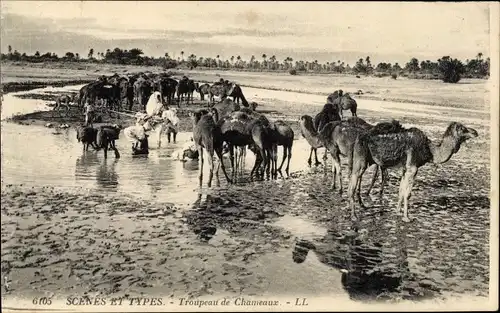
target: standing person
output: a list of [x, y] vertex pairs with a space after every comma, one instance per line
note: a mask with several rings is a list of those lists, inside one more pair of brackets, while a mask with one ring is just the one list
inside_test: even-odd
[[89, 126], [92, 127], [95, 116], [95, 109], [93, 105], [88, 101], [87, 100], [85, 104], [84, 105], [85, 114], [84, 112], [85, 118], [85, 126]]

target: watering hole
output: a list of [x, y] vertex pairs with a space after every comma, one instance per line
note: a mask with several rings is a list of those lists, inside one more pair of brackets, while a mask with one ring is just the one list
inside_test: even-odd
[[[447, 293], [485, 295], [488, 290], [489, 181], [483, 180], [490, 174], [485, 162], [470, 163], [474, 160], [483, 160], [481, 149], [472, 145], [463, 156], [437, 169], [424, 167], [419, 174], [410, 212], [417, 221], [404, 226], [395, 212], [399, 173], [393, 172], [382, 203], [376, 201], [376, 196], [367, 197], [368, 208], [358, 224], [350, 221], [345, 197], [331, 191], [331, 159], [325, 167], [309, 168], [306, 161], [309, 155], [309, 145], [297, 133], [290, 168], [292, 178], [254, 182], [247, 180], [255, 156], [247, 150], [244, 173], [237, 184], [229, 186], [220, 172], [221, 186], [207, 189], [208, 165], [204, 169], [204, 186], [201, 192], [197, 188], [199, 163], [195, 161], [181, 162], [169, 157], [189, 139], [190, 133], [178, 133], [177, 144], [167, 143], [166, 136], [160, 149], [152, 147], [147, 157], [131, 157], [129, 142], [122, 136], [116, 143], [122, 157], [116, 160], [111, 152], [105, 161], [102, 154], [90, 150], [84, 153], [73, 129], [53, 129], [35, 125], [27, 126], [2, 121], [2, 243], [11, 248], [2, 251], [2, 268], [7, 261], [14, 281], [11, 292], [25, 294], [27, 289], [66, 293], [86, 290], [89, 283], [100, 293], [115, 294], [123, 291], [198, 296], [216, 294], [281, 295], [330, 295], [355, 299], [417, 299]], [[324, 103], [320, 96], [246, 88], [245, 92], [264, 104], [276, 100], [296, 103], [295, 112], [306, 103], [311, 104], [302, 114], [311, 114]], [[2, 104], [2, 120], [13, 114], [48, 109], [44, 101], [18, 98], [8, 93]], [[432, 130], [433, 125], [418, 125], [420, 116], [444, 118], [436, 113], [451, 110], [438, 107], [419, 106], [418, 110], [407, 112], [419, 127]], [[389, 112], [391, 107], [410, 109], [407, 104], [360, 100], [371, 105], [364, 112]], [[110, 246], [120, 246], [118, 259], [103, 260]], [[36, 93], [78, 90], [79, 86], [28, 91]], [[9, 193], [4, 185], [22, 185], [29, 189]], [[37, 275], [45, 279], [29, 281], [36, 266], [42, 268]], [[79, 268], [78, 281], [58, 277], [71, 277], [74, 268]], [[480, 117], [469, 116], [470, 123], [484, 124]], [[111, 282], [102, 272], [115, 273], [118, 278]], [[127, 264], [142, 267], [146, 275], [129, 268]], [[49, 245], [54, 252], [50, 257], [41, 257]], [[67, 241], [74, 245], [69, 251], [59, 250]], [[57, 187], [57, 191], [40, 191], [39, 187]], [[10, 237], [4, 237], [4, 230], [16, 229]], [[28, 246], [39, 247], [24, 257]], [[320, 148], [318, 154], [320, 161], [324, 151]], [[344, 173], [343, 182], [345, 187], [348, 179]], [[278, 111], [284, 117], [297, 118]], [[280, 146], [278, 164], [282, 155]]]

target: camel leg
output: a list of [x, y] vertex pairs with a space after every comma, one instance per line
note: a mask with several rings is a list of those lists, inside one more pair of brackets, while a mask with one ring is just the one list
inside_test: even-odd
[[[382, 178], [381, 183], [379, 194], [380, 200], [382, 200], [382, 197], [384, 190], [385, 185], [387, 180], [388, 174], [387, 170], [382, 168], [381, 169], [381, 174]], [[378, 166], [377, 167], [378, 169]]]
[[208, 152], [207, 157], [208, 157], [209, 173], [208, 184], [207, 184], [209, 188], [211, 187], [211, 183], [213, 178], [214, 167], [214, 163], [213, 156], [214, 152], [213, 150], [211, 151], [206, 151]]
[[107, 159], [108, 143], [107, 141], [104, 141], [103, 145], [104, 151], [104, 158]]
[[324, 154], [323, 157], [323, 161], [325, 161], [325, 163], [327, 159], [327, 155], [328, 149], [325, 148]]
[[322, 164], [323, 163], [319, 162], [317, 155], [317, 149], [314, 149], [315, 161], [315, 166], [318, 166]]
[[[357, 160], [354, 164], [352, 173], [351, 174], [348, 188], [347, 195], [349, 200], [349, 204], [351, 211], [351, 217], [353, 220], [356, 218], [355, 211], [355, 201], [354, 197], [358, 183], [361, 179], [366, 168], [367, 167], [366, 162], [362, 156], [359, 156], [361, 160]], [[362, 199], [358, 199], [358, 201], [360, 200]]]
[[356, 190], [356, 194], [358, 202], [359, 202], [361, 207], [363, 208], [367, 208], [366, 207], [363, 203], [361, 197], [361, 181], [362, 179], [361, 175], [358, 179]]
[[219, 160], [219, 165], [222, 169], [227, 181], [228, 181], [231, 185], [232, 181], [229, 177], [226, 170], [223, 160], [222, 152], [222, 148], [217, 148], [215, 151]]
[[198, 176], [200, 189], [202, 187], [203, 175], [203, 165], [204, 161], [203, 156], [203, 149], [202, 147], [198, 147], [199, 159], [199, 174]]
[[[278, 154], [277, 156], [278, 150], [277, 152], [278, 148], [277, 145], [273, 145], [272, 151], [273, 163], [273, 171], [274, 179], [277, 179], [277, 162]], [[285, 150], [285, 147], [282, 148]]]
[[368, 196], [370, 193], [373, 187], [375, 182], [378, 177], [379, 171], [379, 167], [380, 166], [376, 165], [374, 174], [373, 175], [371, 182], [365, 194], [366, 195]]
[[177, 133], [175, 130], [173, 133], [173, 142], [176, 143], [176, 137]]
[[311, 158], [312, 160], [312, 155], [314, 150], [315, 149], [311, 147], [310, 151], [310, 155], [308, 160], [308, 164], [310, 167], [312, 163]]
[[410, 220], [408, 216], [408, 201], [411, 196], [411, 192], [418, 169], [416, 166], [412, 166], [408, 168], [407, 169], [405, 174], [406, 178], [403, 191], [404, 193], [404, 202], [403, 221], [405, 222], [409, 222]]
[[333, 155], [332, 153], [332, 161], [334, 169], [334, 175], [333, 180], [334, 180], [333, 184], [333, 188], [335, 188], [335, 183], [337, 182], [339, 186], [339, 194], [342, 194], [343, 189], [342, 188], [342, 183], [341, 166], [339, 154], [339, 151], [335, 151]]
[[234, 146], [230, 144], [229, 143], [228, 148], [230, 155], [230, 159], [232, 174], [233, 179], [236, 174], [235, 170], [234, 153]]
[[167, 134], [167, 139], [168, 143], [171, 143], [171, 134], [169, 131]]
[[287, 166], [285, 170], [285, 171], [288, 177], [289, 176], [290, 176], [289, 172], [289, 168], [292, 155], [292, 147], [291, 145], [286, 149], [288, 149], [288, 153]]
[[115, 154], [115, 157], [116, 159], [120, 158], [120, 154], [117, 148], [113, 145], [113, 149]]
[[282, 161], [278, 169], [277, 170], [283, 178], [282, 170], [282, 166], [283, 168], [284, 163], [288, 156], [288, 151], [286, 146], [283, 146], [283, 156]]

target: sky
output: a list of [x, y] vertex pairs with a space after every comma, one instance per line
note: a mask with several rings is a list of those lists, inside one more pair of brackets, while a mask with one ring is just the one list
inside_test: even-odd
[[177, 58], [183, 50], [186, 56], [192, 53], [198, 56], [213, 57], [219, 54], [223, 59], [239, 55], [245, 60], [254, 54], [259, 60], [263, 54], [274, 55], [281, 61], [286, 58], [324, 61], [341, 60], [352, 64], [358, 59], [370, 56], [373, 63], [385, 61], [405, 63], [412, 57], [435, 60], [447, 54], [463, 60], [475, 57], [479, 52], [489, 56], [489, 4], [476, 2], [463, 3], [363, 2], [209, 2], [187, 1], [182, 2], [110, 1], [23, 1], [1, 0], [1, 51], [6, 53], [8, 44], [19, 51], [31, 54], [38, 50], [42, 53], [49, 51], [62, 55], [68, 51], [77, 52], [86, 57], [90, 48], [100, 52], [117, 47], [126, 49], [141, 48], [146, 55], [163, 56], [166, 52]]

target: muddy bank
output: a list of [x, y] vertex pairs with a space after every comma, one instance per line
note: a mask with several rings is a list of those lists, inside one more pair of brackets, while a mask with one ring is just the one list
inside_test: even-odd
[[57, 87], [61, 87], [75, 85], [79, 85], [89, 83], [96, 79], [81, 79], [79, 80], [71, 80], [49, 81], [35, 81], [13, 82], [9, 82], [2, 85], [3, 89], [3, 93], [6, 94], [13, 92], [26, 91], [40, 88], [44, 88], [50, 86]]
[[[72, 127], [76, 127], [85, 123], [85, 117], [82, 111], [77, 107], [70, 107], [70, 111], [52, 111], [41, 111], [25, 114], [18, 114], [6, 119], [6, 121], [24, 125], [34, 125], [43, 126], [49, 123], [56, 127], [58, 125], [67, 124]], [[115, 113], [113, 112], [109, 114], [106, 113], [99, 114], [95, 126], [106, 124], [118, 124], [126, 127], [135, 124], [135, 119], [129, 113], [125, 114]], [[189, 113], [203, 107], [203, 105], [190, 105], [190, 107], [178, 109], [179, 124], [178, 128], [180, 132], [188, 132], [192, 131], [192, 122]]]

